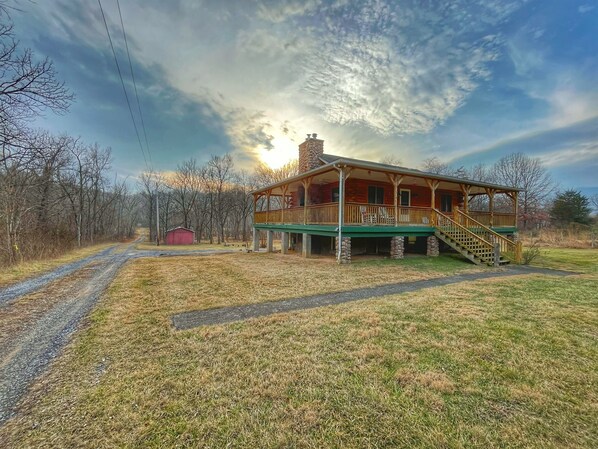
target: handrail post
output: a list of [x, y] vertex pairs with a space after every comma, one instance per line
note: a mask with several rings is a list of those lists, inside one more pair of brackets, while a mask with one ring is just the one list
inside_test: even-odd
[[500, 248], [500, 243], [498, 242], [497, 241], [494, 245], [494, 266], [496, 267], [500, 266], [500, 257], [501, 253]]
[[521, 241], [517, 241], [516, 243], [515, 250], [515, 261], [517, 264], [521, 264], [522, 262], [522, 243]]

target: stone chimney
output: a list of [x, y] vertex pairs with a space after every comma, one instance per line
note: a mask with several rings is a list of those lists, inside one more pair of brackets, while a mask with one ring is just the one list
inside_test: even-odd
[[317, 133], [307, 134], [307, 138], [303, 143], [299, 145], [299, 173], [302, 173], [318, 167], [322, 164], [319, 159], [323, 154], [323, 147], [324, 141], [320, 139], [317, 139]]

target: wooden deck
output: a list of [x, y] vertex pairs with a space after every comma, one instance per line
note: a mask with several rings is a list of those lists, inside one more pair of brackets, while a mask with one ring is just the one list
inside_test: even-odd
[[[401, 206], [396, 208], [392, 205], [379, 205], [363, 203], [346, 203], [344, 207], [344, 218], [343, 225], [358, 226], [433, 226], [435, 216], [432, 208], [422, 207], [407, 207]], [[339, 225], [339, 207], [337, 202], [255, 212], [254, 219], [255, 224]], [[470, 217], [487, 226], [496, 227], [516, 227], [515, 213], [484, 212], [469, 211]], [[449, 213], [443, 213], [451, 217], [460, 218], [455, 212]]]

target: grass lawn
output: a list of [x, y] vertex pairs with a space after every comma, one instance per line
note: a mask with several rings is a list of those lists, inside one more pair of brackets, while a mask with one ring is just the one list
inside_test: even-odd
[[596, 273], [566, 278], [531, 276], [468, 283], [328, 307], [181, 332], [172, 331], [169, 316], [179, 311], [245, 303], [449, 274], [464, 270], [483, 270], [446, 255], [436, 260], [414, 256], [401, 261], [369, 261], [344, 267], [323, 259], [306, 260], [273, 254], [239, 254], [218, 256], [136, 260], [124, 268], [85, 328], [51, 369], [47, 380], [35, 386], [24, 404], [24, 413], [0, 428], [0, 447], [251, 447], [591, 447], [598, 438], [598, 343], [598, 305]]
[[590, 249], [553, 248], [552, 248], [540, 248], [540, 255], [533, 263], [533, 265], [552, 268], [557, 268], [587, 273], [598, 273], [598, 248]]
[[240, 242], [230, 243], [225, 246], [224, 244], [220, 244], [198, 243], [190, 245], [168, 245], [162, 244], [158, 247], [154, 242], [143, 242], [135, 245], [135, 248], [139, 250], [174, 250], [183, 251], [206, 250], [240, 250], [246, 247]]
[[92, 255], [109, 247], [117, 245], [116, 243], [103, 243], [75, 249], [59, 257], [51, 259], [27, 261], [13, 266], [0, 268], [0, 286], [4, 286], [18, 282], [30, 277], [44, 273], [60, 266]]

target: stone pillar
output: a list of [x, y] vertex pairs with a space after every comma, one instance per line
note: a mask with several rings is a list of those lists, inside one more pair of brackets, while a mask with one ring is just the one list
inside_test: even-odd
[[439, 242], [437, 237], [435, 236], [429, 236], [427, 239], [427, 255], [430, 256], [435, 257], [439, 255]]
[[303, 257], [307, 257], [306, 258], [311, 256], [311, 235], [309, 234], [303, 233], [302, 238], [302, 253]]
[[282, 254], [286, 254], [288, 253], [289, 243], [289, 236], [290, 234], [286, 232], [282, 232], [281, 235], [281, 252]]
[[390, 253], [390, 259], [404, 259], [404, 243], [405, 239], [404, 236], [395, 236], [391, 238]]
[[[341, 242], [341, 246], [340, 259], [337, 261], [342, 264], [346, 264], [351, 263], [351, 237], [342, 237]], [[338, 255], [338, 244], [339, 240], [338, 237], [335, 237], [335, 246]]]
[[260, 231], [254, 227], [253, 230], [253, 250], [254, 252], [258, 252], [259, 251], [260, 237]]
[[266, 251], [268, 252], [272, 252], [273, 250], [273, 231], [269, 230], [267, 232], [267, 238]]

